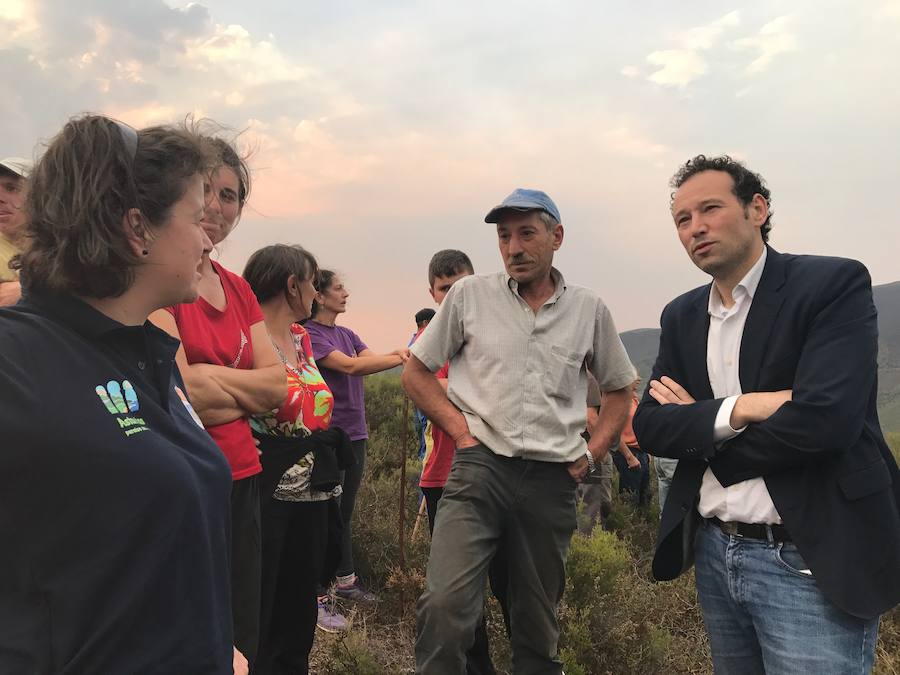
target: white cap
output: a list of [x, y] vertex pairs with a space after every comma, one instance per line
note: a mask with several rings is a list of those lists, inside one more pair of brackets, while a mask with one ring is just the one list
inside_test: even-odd
[[23, 178], [27, 178], [33, 167], [33, 163], [26, 159], [18, 157], [7, 157], [0, 160], [0, 165]]

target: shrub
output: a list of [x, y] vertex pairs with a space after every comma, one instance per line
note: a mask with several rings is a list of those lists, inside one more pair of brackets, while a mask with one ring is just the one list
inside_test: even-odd
[[[703, 674], [712, 673], [708, 644], [702, 622], [692, 572], [674, 581], [657, 584], [651, 580], [650, 569], [658, 517], [656, 507], [640, 510], [614, 496], [613, 513], [610, 519], [613, 533], [596, 529], [590, 537], [574, 535], [567, 565], [567, 588], [560, 610], [561, 638], [559, 651], [568, 675], [684, 673]], [[419, 501], [416, 441], [409, 418], [403, 419], [404, 396], [396, 374], [366, 377], [367, 414], [370, 430], [367, 465], [357, 504], [354, 532], [356, 567], [382, 599], [375, 608], [344, 606], [353, 619], [351, 633], [337, 638], [316, 636], [316, 673], [366, 675], [412, 672], [415, 625], [415, 603], [422, 590], [429, 543], [426, 519], [421, 524], [418, 539], [410, 540]], [[882, 616], [874, 675], [900, 675], [900, 607]], [[492, 654], [498, 673], [509, 673], [509, 649], [499, 605], [489, 597], [486, 615]], [[398, 529], [401, 442], [404, 423], [407, 427], [407, 447], [405, 568], [401, 568]], [[900, 456], [900, 434], [887, 435], [895, 456]]]

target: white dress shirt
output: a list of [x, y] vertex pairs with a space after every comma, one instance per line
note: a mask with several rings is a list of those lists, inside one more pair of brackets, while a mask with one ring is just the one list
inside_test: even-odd
[[[730, 419], [737, 397], [743, 393], [739, 377], [739, 360], [742, 336], [749, 311], [765, 265], [767, 255], [765, 247], [759, 259], [732, 291], [733, 306], [726, 309], [714, 282], [711, 287], [708, 309], [710, 320], [707, 345], [707, 367], [710, 384], [715, 398], [727, 397], [721, 406], [715, 419], [714, 440], [721, 443], [739, 434], [744, 429], [736, 430], [730, 426]], [[704, 474], [700, 491], [699, 513], [705, 518], [718, 517], [721, 521], [732, 522], [777, 524], [782, 522], [762, 477], [750, 479], [725, 488], [708, 467]]]

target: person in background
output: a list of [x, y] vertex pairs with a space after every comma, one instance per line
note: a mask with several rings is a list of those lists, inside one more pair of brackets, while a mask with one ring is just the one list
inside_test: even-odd
[[658, 490], [659, 514], [661, 518], [676, 469], [678, 464], [678, 460], [666, 457], [654, 457], [653, 462], [657, 474]]
[[[253, 665], [259, 637], [261, 558], [259, 475], [261, 468], [258, 451], [250, 429], [248, 416], [268, 411], [282, 404], [287, 390], [285, 371], [268, 335], [262, 312], [253, 292], [245, 280], [211, 259], [208, 251], [203, 258], [198, 299], [191, 304], [178, 304], [153, 314], [152, 321], [183, 343], [175, 356], [192, 404], [207, 430], [226, 456], [232, 469], [232, 548], [231, 552], [232, 596], [235, 642]], [[205, 207], [201, 225], [214, 246], [220, 245], [236, 226], [250, 191], [249, 169], [233, 147], [220, 138], [210, 138], [220, 157], [219, 166], [209, 174], [205, 183]]]
[[[322, 453], [335, 453], [334, 444], [341, 441], [340, 429], [330, 429], [334, 399], [316, 365], [308, 333], [300, 323], [310, 317], [318, 268], [314, 256], [301, 247], [281, 244], [264, 247], [250, 256], [243, 273], [260, 303], [270, 337], [287, 373], [288, 395], [277, 409], [251, 416], [250, 422], [255, 436], [259, 439], [265, 476], [272, 452], [288, 448], [296, 451], [277, 470], [271, 488], [264, 487], [262, 497], [262, 605], [260, 649], [254, 668], [255, 675], [274, 673], [306, 673], [318, 617], [317, 590], [325, 568], [329, 542], [334, 538], [329, 521], [340, 523], [336, 500], [341, 491], [339, 484], [323, 490], [317, 481], [329, 458]], [[344, 622], [331, 628], [346, 628], [346, 621], [336, 613], [332, 620]]]
[[435, 310], [431, 308], [423, 308], [416, 312], [414, 316], [414, 321], [416, 325], [416, 330], [413, 334], [408, 345], [410, 347], [435, 315]]
[[0, 498], [0, 673], [67, 673], [247, 673], [247, 661], [233, 648], [228, 570], [230, 477], [227, 462], [196, 418], [173, 360], [179, 344], [146, 320], [155, 309], [197, 298], [202, 256], [213, 246], [200, 225], [204, 207], [203, 182], [215, 156], [203, 138], [183, 128], [153, 127], [139, 131], [105, 117], [88, 115], [70, 120], [51, 142], [30, 177], [32, 187], [26, 203], [28, 245], [18, 262], [25, 297], [14, 307], [0, 309]]
[[[431, 441], [430, 437], [426, 437], [426, 433], [430, 433], [427, 419], [422, 412], [417, 408], [413, 408], [413, 422], [418, 444], [418, 458], [423, 461]], [[412, 345], [434, 316], [435, 310], [428, 308], [424, 308], [415, 313], [414, 319], [417, 329], [410, 340], [408, 346]]]
[[10, 269], [10, 261], [21, 252], [24, 244], [26, 212], [24, 208], [28, 183], [27, 179], [32, 163], [22, 158], [8, 157], [0, 161], [0, 307], [16, 304], [21, 295], [21, 287], [16, 270]]
[[[603, 459], [598, 461], [596, 470], [588, 474], [578, 488], [578, 495], [582, 500], [584, 507], [584, 517], [579, 531], [588, 537], [599, 520], [604, 531], [609, 529], [608, 520], [612, 510], [612, 476], [614, 469], [612, 452], [607, 452]], [[586, 403], [586, 429], [583, 435], [586, 441], [590, 438], [590, 429], [595, 427], [599, 419], [599, 413], [602, 397], [595, 378], [589, 373]]]
[[628, 496], [636, 506], [644, 508], [649, 504], [650, 496], [649, 486], [650, 470], [650, 461], [648, 453], [642, 450], [639, 446], [632, 427], [632, 420], [638, 404], [637, 389], [640, 383], [640, 377], [631, 386], [632, 402], [628, 418], [617, 444], [611, 449], [614, 463], [619, 475], [619, 494]]
[[311, 339], [314, 357], [325, 380], [334, 396], [334, 409], [332, 423], [345, 431], [352, 442], [355, 464], [344, 473], [342, 484], [341, 511], [343, 529], [341, 559], [336, 572], [335, 593], [340, 597], [356, 601], [374, 602], [377, 598], [363, 586], [356, 574], [353, 557], [351, 524], [357, 496], [364, 470], [368, 432], [365, 413], [363, 376], [379, 372], [402, 365], [408, 358], [409, 349], [398, 349], [388, 354], [377, 354], [366, 345], [356, 333], [349, 328], [336, 324], [337, 317], [346, 311], [349, 294], [342, 281], [332, 270], [319, 270], [316, 300], [313, 306], [312, 317], [305, 325]]
[[[455, 448], [453, 440], [439, 427], [423, 416], [425, 420], [423, 467], [419, 483], [426, 507], [429, 524], [429, 531], [433, 534], [436, 514], [442, 493], [451, 469]], [[432, 255], [428, 268], [429, 293], [439, 307], [447, 293], [456, 281], [475, 273], [470, 259], [464, 252], [452, 249], [444, 249]], [[475, 641], [466, 654], [466, 672], [470, 675], [490, 675], [496, 672], [489, 653], [489, 643], [485, 620], [483, 616], [475, 632]], [[508, 632], [508, 616], [505, 603], [506, 593], [505, 564], [502, 553], [498, 553], [492, 561], [489, 570], [489, 578], [492, 591], [500, 602]], [[449, 368], [449, 361], [436, 374], [442, 387], [447, 388]], [[423, 328], [417, 333], [416, 338], [421, 335]]]

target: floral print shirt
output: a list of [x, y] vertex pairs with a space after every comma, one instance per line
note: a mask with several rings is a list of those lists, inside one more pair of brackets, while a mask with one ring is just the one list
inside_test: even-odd
[[[298, 365], [290, 364], [277, 347], [287, 372], [288, 393], [283, 405], [274, 410], [251, 417], [250, 423], [255, 432], [282, 437], [305, 437], [316, 431], [329, 429], [334, 405], [334, 399], [314, 360], [310, 338], [306, 330], [300, 324], [294, 324], [291, 328]], [[313, 465], [313, 453], [309, 452], [284, 473], [274, 493], [274, 498], [285, 501], [322, 501], [342, 494], [340, 485], [330, 492], [311, 491], [309, 483]]]

